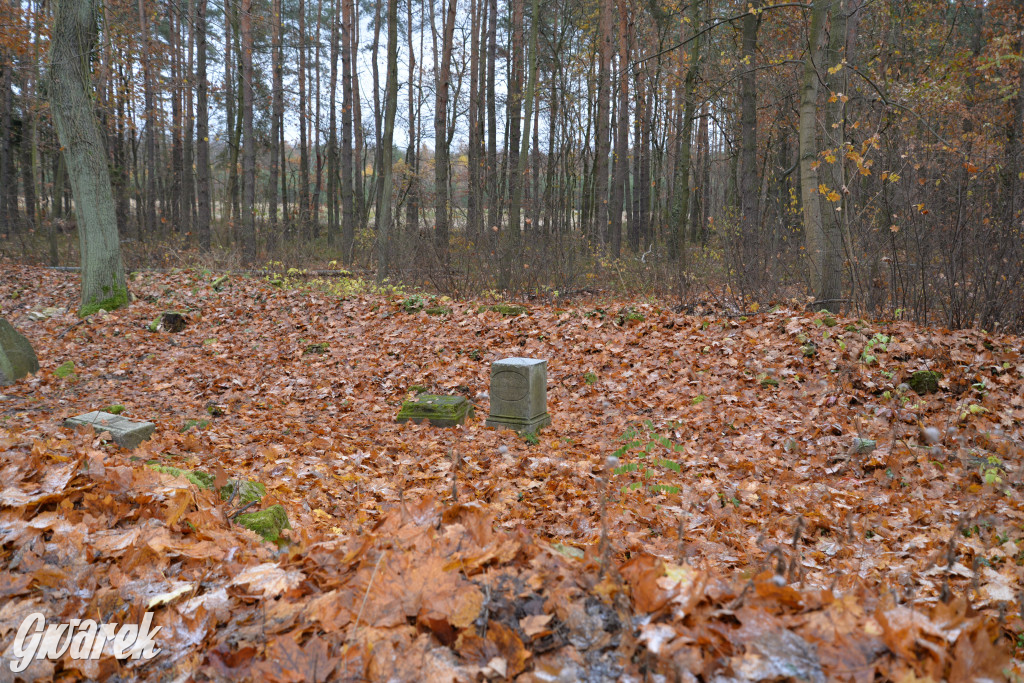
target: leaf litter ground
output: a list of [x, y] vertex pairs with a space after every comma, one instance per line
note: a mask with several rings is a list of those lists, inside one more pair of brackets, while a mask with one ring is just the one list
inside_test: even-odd
[[[41, 373], [1, 390], [0, 439], [0, 657], [11, 658], [14, 634], [25, 616], [41, 610], [53, 623], [78, 618], [137, 623], [152, 609], [163, 653], [151, 662], [39, 660], [24, 674], [27, 679], [252, 680], [495, 680], [548, 681], [1001, 680], [1019, 677], [1024, 516], [1020, 507], [1024, 361], [1020, 337], [854, 320], [781, 308], [735, 317], [708, 309], [689, 316], [666, 306], [590, 301], [531, 303], [523, 315], [506, 316], [472, 302], [449, 302], [432, 316], [395, 295], [334, 296], [306, 288], [282, 289], [260, 279], [235, 279], [222, 291], [201, 271], [141, 274], [131, 285], [137, 299], [127, 310], [75, 319], [76, 277], [43, 269], [6, 266], [0, 292], [4, 316], [30, 338], [40, 358]], [[490, 363], [510, 355], [548, 359], [548, 406], [555, 422], [532, 444], [512, 432], [484, 429]], [[240, 505], [143, 464], [148, 461], [266, 484], [262, 507], [283, 504], [293, 527], [274, 545], [230, 520]], [[88, 431], [62, 428], [63, 418], [113, 405], [159, 426], [154, 437], [130, 453]], [[392, 420], [412, 389], [466, 395], [478, 413], [462, 428], [439, 429]], [[921, 396], [902, 384], [918, 369], [943, 373], [938, 392]], [[150, 332], [150, 322], [169, 309], [186, 314], [183, 332]]]

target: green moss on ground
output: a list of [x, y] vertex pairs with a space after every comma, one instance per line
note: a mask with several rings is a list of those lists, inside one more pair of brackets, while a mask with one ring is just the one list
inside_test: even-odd
[[266, 541], [271, 542], [277, 541], [283, 529], [291, 529], [285, 509], [282, 505], [278, 504], [261, 511], [240, 514], [235, 519], [236, 523], [255, 532]]
[[126, 306], [129, 302], [128, 290], [123, 286], [114, 287], [114, 293], [105, 299], [99, 300], [95, 298], [88, 302], [83, 303], [78, 312], [79, 318], [84, 318], [101, 310], [110, 311]]
[[103, 409], [103, 411], [111, 414], [118, 415], [122, 414], [125, 410], [125, 406], [121, 404], [112, 404]]
[[151, 462], [146, 465], [156, 471], [176, 477], [185, 477], [199, 488], [210, 490], [214, 489], [214, 476], [208, 472], [188, 470], [160, 464], [155, 462]]
[[509, 317], [521, 315], [527, 313], [528, 309], [524, 306], [511, 304], [498, 304], [496, 305], [482, 305], [478, 308], [478, 312], [491, 311], [499, 313], [504, 316]]
[[73, 361], [69, 360], [59, 366], [54, 371], [54, 375], [60, 379], [66, 379], [76, 377], [75, 369], [75, 365]]
[[906, 382], [914, 391], [920, 395], [937, 392], [939, 389], [939, 381], [942, 376], [940, 372], [934, 371], [915, 371]]
[[[266, 489], [265, 485], [259, 482], [251, 481], [246, 481], [241, 484], [239, 494], [235, 498], [234, 502], [244, 505], [261, 500], [266, 494]], [[221, 488], [219, 493], [222, 500], [230, 500], [234, 492], [237, 481], [233, 480]]]

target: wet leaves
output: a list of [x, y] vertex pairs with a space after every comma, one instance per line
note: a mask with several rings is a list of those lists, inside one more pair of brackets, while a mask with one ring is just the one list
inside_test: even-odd
[[[1021, 504], [1022, 342], [1017, 338], [812, 316], [785, 307], [739, 319], [713, 313], [692, 317], [650, 304], [580, 301], [558, 310], [535, 304], [519, 317], [478, 310], [481, 302], [451, 302], [448, 316], [406, 315], [402, 297], [367, 296], [342, 300], [241, 279], [222, 292], [201, 272], [141, 275], [132, 307], [76, 324], [65, 315], [33, 320], [31, 310], [73, 305], [74, 289], [64, 274], [24, 268], [0, 285], [5, 314], [35, 345], [44, 371], [4, 390], [0, 431], [0, 652], [7, 650], [23, 614], [41, 610], [53, 621], [96, 615], [124, 622], [152, 609], [164, 654], [149, 664], [60, 661], [30, 670], [37, 676], [220, 680], [614, 680], [658, 673], [676, 680], [939, 680], [1000, 679], [1012, 667], [1024, 555]], [[549, 361], [548, 408], [556, 420], [533, 446], [511, 433], [484, 429], [490, 362], [508, 356], [538, 356]], [[258, 480], [268, 489], [263, 506], [283, 505], [293, 526], [273, 545], [230, 521], [236, 507], [191, 483], [144, 466], [151, 460], [168, 467], [212, 472], [219, 482]], [[154, 437], [129, 454], [99, 435], [62, 428], [62, 418], [113, 404], [159, 425]], [[413, 388], [467, 396], [478, 408], [464, 428], [440, 429], [392, 421]], [[147, 321], [167, 309], [182, 310], [191, 323], [177, 334], [146, 332]], [[922, 396], [900, 388], [913, 371], [941, 372], [939, 391]], [[73, 359], [79, 382], [60, 381], [51, 370]], [[598, 309], [630, 312], [621, 321], [588, 314]], [[210, 425], [181, 433], [181, 424], [201, 418]], [[15, 310], [3, 293], [23, 289]]]

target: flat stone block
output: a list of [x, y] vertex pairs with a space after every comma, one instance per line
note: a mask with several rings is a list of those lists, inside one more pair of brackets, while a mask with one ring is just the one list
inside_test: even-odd
[[129, 419], [122, 416], [98, 411], [88, 413], [64, 420], [65, 426], [75, 427], [83, 425], [93, 426], [97, 432], [105, 431], [110, 433], [116, 443], [128, 450], [134, 449], [153, 434], [155, 427], [154, 423]]
[[474, 415], [474, 408], [465, 397], [457, 396], [441, 396], [426, 394], [421, 394], [415, 400], [405, 401], [396, 418], [397, 422], [413, 421], [418, 423], [427, 419], [432, 426], [447, 427], [463, 424], [466, 418]]
[[546, 409], [546, 360], [523, 358], [510, 358], [494, 362], [492, 366], [490, 392], [490, 413], [486, 422], [486, 426], [510, 428], [522, 432], [535, 432], [540, 428], [551, 424], [551, 419]]
[[4, 319], [0, 317], [0, 386], [13, 383], [29, 374], [38, 372], [39, 368], [37, 357], [31, 345], [25, 337], [15, 330], [13, 326]]

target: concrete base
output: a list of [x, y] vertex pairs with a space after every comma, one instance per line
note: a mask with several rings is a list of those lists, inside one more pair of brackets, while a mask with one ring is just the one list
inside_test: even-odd
[[133, 420], [118, 415], [97, 411], [66, 419], [64, 422], [65, 426], [74, 427], [85, 425], [92, 426], [98, 432], [108, 431], [116, 443], [126, 450], [134, 449], [153, 434], [155, 427], [155, 423]]
[[537, 417], [527, 420], [511, 417], [496, 416], [492, 415], [485, 421], [485, 426], [494, 428], [505, 429], [512, 429], [520, 433], [528, 433], [535, 434], [542, 428], [550, 425], [552, 421], [549, 413], [545, 413]]

